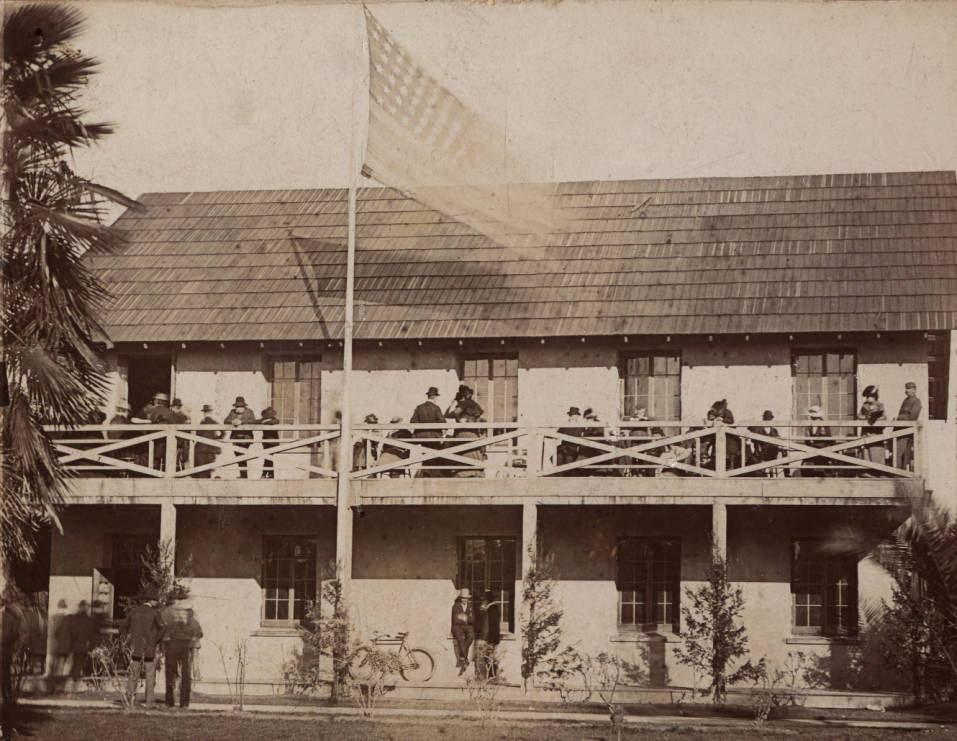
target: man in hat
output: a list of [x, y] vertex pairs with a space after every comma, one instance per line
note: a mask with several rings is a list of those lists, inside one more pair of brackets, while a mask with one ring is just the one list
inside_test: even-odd
[[[782, 449], [776, 444], [753, 440], [748, 440], [748, 465], [764, 462], [768, 462], [778, 458]], [[762, 416], [763, 426], [748, 427], [748, 431], [768, 437], [780, 438], [779, 430], [769, 424], [774, 418], [773, 412], [765, 409]], [[767, 468], [762, 473], [769, 477], [773, 477], [775, 469]]]
[[471, 597], [469, 589], [463, 587], [460, 591], [453, 604], [451, 614], [451, 631], [453, 638], [453, 645], [460, 676], [464, 674], [469, 664], [469, 651], [474, 639], [474, 622], [471, 604]]
[[180, 680], [180, 707], [185, 708], [189, 706], [191, 689], [192, 673], [191, 663], [192, 649], [196, 642], [203, 637], [203, 632], [196, 618], [180, 599], [174, 608], [168, 612], [171, 618], [163, 620], [164, 624], [162, 638], [166, 660], [166, 688], [165, 701], [167, 706], [173, 707], [175, 703], [175, 680], [178, 674]]
[[[263, 442], [262, 446], [264, 451], [268, 450], [278, 445], [279, 435], [278, 431], [274, 430], [265, 430], [261, 433]], [[277, 412], [273, 407], [270, 406], [262, 410], [262, 416], [258, 424], [271, 426], [279, 424]], [[268, 458], [264, 460], [261, 477], [263, 479], [274, 479], [274, 468], [273, 461]]]
[[[567, 441], [561, 441], [557, 448], [557, 465], [560, 466], [578, 460], [580, 446], [574, 443]], [[577, 425], [581, 423], [581, 414], [578, 407], [572, 406], [567, 410], [567, 422], [571, 425]], [[581, 437], [584, 433], [583, 428], [577, 427], [566, 427], [557, 429], [559, 434], [577, 437]]]
[[131, 655], [128, 678], [128, 695], [134, 700], [140, 675], [143, 671], [145, 678], [145, 703], [147, 708], [153, 708], [155, 701], [155, 678], [156, 670], [155, 661], [156, 649], [163, 633], [164, 625], [158, 607], [158, 595], [155, 588], [149, 587], [140, 596], [140, 602], [128, 612], [120, 628], [120, 635], [127, 642]]
[[[416, 407], [410, 420], [411, 424], [441, 424], [445, 422], [445, 418], [440, 407], [433, 401], [440, 396], [437, 387], [432, 386], [427, 389], [427, 400]], [[441, 449], [443, 432], [439, 429], [416, 429], [413, 434], [413, 438], [435, 440], [434, 442], [426, 442], [420, 443], [425, 447], [436, 449]], [[428, 470], [421, 470], [420, 475], [424, 477], [437, 477], [442, 475], [442, 471]], [[423, 469], [434, 467], [440, 463], [436, 458], [423, 463]]]
[[[255, 423], [255, 415], [247, 406], [243, 396], [237, 396], [230, 412], [223, 423], [234, 427], [229, 433], [229, 440], [239, 448], [238, 455], [242, 455], [244, 451], [248, 449], [252, 443], [253, 437], [253, 431], [240, 429], [240, 425], [250, 425]], [[238, 463], [239, 471], [239, 479], [247, 479], [247, 460], [242, 460]]]
[[[216, 446], [199, 443], [196, 447], [195, 456], [195, 463], [196, 467], [210, 464], [214, 462], [219, 451]], [[214, 409], [210, 404], [204, 404], [201, 410], [204, 416], [200, 423], [202, 425], [216, 425], [220, 423], [211, 416]], [[203, 431], [201, 430], [196, 433], [198, 437], [214, 440], [220, 440], [223, 435], [222, 431], [216, 430]], [[194, 474], [193, 477], [206, 478], [211, 478], [211, 468]]]
[[[174, 398], [170, 406], [172, 414], [173, 424], [189, 424], [190, 420], [188, 416], [183, 411], [183, 406], [182, 401], [178, 398]], [[177, 438], [177, 447], [176, 466], [177, 470], [182, 470], [186, 465], [189, 453], [189, 441]]]
[[[352, 471], [358, 471], [375, 464], [378, 459], [378, 443], [365, 440], [358, 440], [353, 446]], [[377, 415], [371, 413], [366, 415], [363, 421], [364, 425], [378, 425], [378, 420]]]
[[[833, 442], [830, 427], [820, 424], [823, 419], [823, 412], [820, 406], [814, 405], [807, 410], [811, 423], [807, 429], [808, 439], [804, 440], [807, 446], [817, 448], [824, 448], [830, 446]], [[821, 468], [828, 465], [828, 458], [806, 458], [805, 465], [811, 467], [805, 475], [818, 477], [828, 475]]]
[[[901, 404], [896, 421], [918, 421], [923, 405], [916, 395], [917, 387], [915, 382], [910, 381], [905, 384], [905, 397]], [[909, 436], [898, 438], [897, 447], [897, 454], [895, 464], [897, 468], [911, 470], [913, 462], [913, 438]]]
[[[142, 409], [139, 416], [147, 420], [152, 424], [174, 424], [173, 412], [169, 406], [170, 396], [164, 392], [156, 392], [153, 396], [151, 402]], [[165, 438], [160, 438], [154, 441], [153, 456], [153, 467], [159, 469], [165, 468], [165, 455], [166, 445]]]

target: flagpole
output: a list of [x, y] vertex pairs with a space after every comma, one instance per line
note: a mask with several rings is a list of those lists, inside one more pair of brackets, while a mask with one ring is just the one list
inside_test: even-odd
[[[341, 398], [341, 432], [338, 458], [336, 548], [336, 560], [343, 601], [347, 600], [351, 590], [352, 566], [353, 515], [350, 476], [353, 454], [351, 389], [353, 358], [354, 284], [356, 240], [356, 207], [358, 182], [357, 131], [359, 124], [356, 115], [357, 84], [355, 57], [355, 51], [353, 55], [352, 99], [350, 126], [347, 255], [346, 260], [346, 282], [343, 331], [343, 374]], [[359, 43], [362, 51], [362, 29], [360, 24]], [[360, 8], [360, 20], [364, 17]]]

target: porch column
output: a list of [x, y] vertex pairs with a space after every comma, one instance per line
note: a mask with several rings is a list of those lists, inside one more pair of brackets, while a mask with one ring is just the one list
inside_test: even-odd
[[161, 544], [168, 541], [170, 545], [170, 556], [175, 564], [176, 534], [176, 509], [175, 505], [169, 502], [164, 502], [159, 506], [161, 507], [160, 520], [160, 534], [159, 539]]
[[537, 504], [533, 502], [527, 502], [522, 504], [522, 556], [521, 561], [522, 567], [520, 576], [520, 580], [524, 581], [526, 573], [531, 565], [531, 559], [529, 553], [530, 548], [532, 554], [537, 554]]
[[722, 503], [712, 503], [712, 537], [714, 546], [717, 554], [726, 564], [727, 560], [727, 506]]

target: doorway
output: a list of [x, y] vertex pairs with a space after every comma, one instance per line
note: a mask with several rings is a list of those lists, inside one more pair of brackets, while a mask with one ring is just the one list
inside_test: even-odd
[[133, 415], [137, 416], [142, 409], [150, 402], [155, 393], [160, 392], [170, 394], [172, 355], [134, 356], [129, 357], [127, 374], [128, 382], [128, 401]]

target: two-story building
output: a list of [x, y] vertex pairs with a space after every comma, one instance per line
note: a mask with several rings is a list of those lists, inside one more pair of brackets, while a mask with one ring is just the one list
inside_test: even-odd
[[[141, 554], [148, 543], [170, 539], [180, 560], [192, 557], [191, 602], [206, 634], [198, 658], [207, 689], [224, 680], [219, 651], [248, 640], [250, 684], [281, 685], [284, 666], [299, 649], [296, 627], [331, 561], [347, 564], [352, 612], [359, 635], [406, 630], [437, 659], [430, 687], [459, 684], [449, 631], [450, 609], [458, 589], [491, 590], [502, 603], [504, 675], [518, 680], [522, 581], [530, 545], [554, 556], [566, 642], [592, 652], [610, 651], [644, 667], [651, 686], [690, 685], [690, 671], [675, 661], [686, 589], [706, 579], [713, 537], [743, 593], [752, 656], [780, 665], [796, 650], [819, 656], [834, 688], [892, 687], [862, 623], [865, 602], [888, 595], [887, 581], [859, 545], [855, 551], [832, 547], [848, 533], [874, 547], [906, 514], [907, 498], [933, 495], [953, 505], [957, 459], [951, 370], [957, 314], [957, 183], [953, 172], [566, 183], [556, 196], [569, 221], [563, 234], [523, 236], [507, 248], [389, 188], [361, 189], [358, 195], [354, 362], [351, 380], [351, 440], [341, 440], [347, 193], [340, 190], [148, 194], [116, 223], [129, 241], [119, 254], [91, 257], [90, 265], [115, 298], [103, 322], [112, 384], [106, 409], [128, 403], [136, 414], [157, 391], [182, 400], [189, 425], [90, 428], [87, 441], [60, 440], [64, 463], [78, 469], [61, 536], [53, 535], [49, 601], [52, 614], [104, 594], [115, 604], [138, 591]], [[462, 383], [473, 389], [484, 416], [440, 430], [409, 424], [414, 409], [434, 386], [444, 413]], [[258, 419], [272, 406], [280, 422], [273, 440], [262, 427], [204, 427], [222, 438], [198, 437], [205, 415], [222, 422], [240, 396]], [[887, 420], [863, 425], [858, 413], [865, 387], [877, 386]], [[919, 420], [895, 420], [909, 381], [923, 405]], [[343, 445], [353, 446], [356, 470], [340, 471]], [[569, 407], [595, 410], [596, 419], [567, 421]], [[348, 477], [350, 500], [337, 502], [337, 477]], [[729, 410], [710, 422], [707, 411], [722, 399]]]

